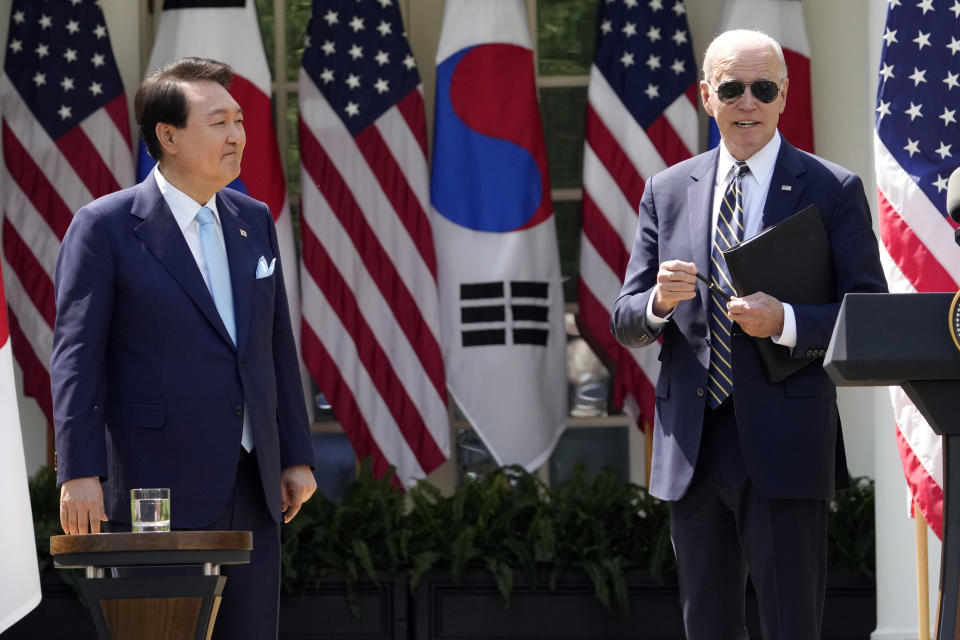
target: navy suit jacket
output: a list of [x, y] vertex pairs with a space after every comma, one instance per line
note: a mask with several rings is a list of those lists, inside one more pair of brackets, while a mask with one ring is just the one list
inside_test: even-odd
[[[280, 473], [286, 466], [315, 464], [273, 219], [266, 205], [228, 188], [216, 194], [230, 271], [235, 311], [237, 342], [234, 346], [181, 231], [151, 176], [144, 183], [100, 198], [77, 212], [63, 240], [56, 269], [56, 318], [51, 368], [59, 482], [78, 477], [99, 476], [103, 481], [106, 514], [112, 521], [130, 521], [129, 490], [135, 487], [170, 487], [172, 527], [203, 527], [220, 514], [232, 492], [238, 462], [244, 407], [249, 413], [264, 496], [273, 519], [280, 519]], [[256, 279], [256, 269], [260, 257], [277, 260], [273, 276]]]
[[[611, 332], [628, 349], [654, 344], [662, 333], [661, 371], [655, 387], [656, 403], [650, 492], [665, 500], [681, 499], [690, 483], [697, 460], [703, 425], [710, 354], [708, 316], [710, 298], [706, 286], [698, 281], [696, 298], [680, 302], [662, 331], [650, 326], [645, 315], [655, 284], [660, 262], [675, 259], [692, 262], [705, 273], [710, 266], [711, 210], [719, 149], [715, 149], [678, 164], [652, 177], [646, 184], [640, 207], [638, 230], [621, 292], [611, 314]], [[734, 325], [732, 334], [733, 399], [743, 455], [750, 478], [760, 491], [772, 498], [830, 498], [839, 471], [846, 475], [835, 389], [818, 359], [779, 383], [768, 382], [753, 338]], [[823, 356], [829, 342], [842, 297], [848, 292], [881, 292], [887, 290], [861, 179], [843, 168], [795, 148], [783, 139], [763, 212], [761, 228], [772, 226], [811, 204], [817, 205], [831, 244], [836, 275], [836, 303], [824, 305], [794, 305], [797, 331], [796, 357]]]

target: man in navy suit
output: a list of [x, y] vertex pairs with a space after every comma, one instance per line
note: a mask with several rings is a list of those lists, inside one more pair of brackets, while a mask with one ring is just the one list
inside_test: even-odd
[[138, 91], [134, 104], [141, 134], [158, 166], [141, 184], [100, 198], [77, 212], [63, 241], [56, 270], [56, 321], [51, 365], [62, 529], [69, 534], [97, 533], [108, 519], [112, 529], [130, 521], [130, 488], [170, 487], [172, 528], [253, 530], [251, 564], [223, 567], [228, 578], [218, 616], [215, 638], [276, 638], [279, 588], [279, 522], [291, 520], [316, 488], [311, 469], [314, 461], [273, 219], [266, 205], [224, 186], [239, 176], [245, 141], [242, 110], [227, 90], [233, 76], [229, 66], [210, 60], [186, 57], [147, 76]]
[[[764, 639], [819, 639], [825, 586], [827, 504], [837, 483], [848, 482], [835, 390], [818, 359], [778, 383], [768, 381], [754, 340], [772, 340], [796, 358], [823, 357], [842, 298], [848, 292], [881, 292], [887, 290], [861, 179], [841, 167], [792, 147], [775, 128], [786, 103], [788, 79], [781, 47], [761, 32], [738, 30], [720, 34], [706, 50], [700, 93], [706, 112], [715, 118], [723, 140], [718, 148], [671, 167], [649, 179], [641, 200], [638, 229], [623, 287], [612, 311], [611, 330], [620, 343], [631, 349], [661, 342], [650, 491], [671, 503], [671, 533], [678, 565], [683, 613], [687, 640], [733, 640], [747, 637], [744, 621], [744, 594], [748, 570], [756, 588]], [[816, 204], [831, 244], [836, 278], [836, 302], [823, 305], [790, 305], [761, 292], [724, 301], [694, 277], [698, 272], [726, 288], [726, 267], [713, 245], [724, 248], [779, 222], [809, 205]]]

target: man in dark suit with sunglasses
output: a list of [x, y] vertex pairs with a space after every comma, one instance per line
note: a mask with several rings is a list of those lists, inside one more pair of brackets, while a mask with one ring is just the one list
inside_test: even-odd
[[[820, 637], [827, 555], [826, 508], [835, 486], [848, 480], [834, 389], [821, 364], [844, 293], [887, 290], [861, 179], [841, 167], [795, 148], [777, 132], [778, 119], [785, 107], [789, 82], [781, 46], [761, 32], [738, 30], [720, 34], [706, 50], [700, 93], [706, 112], [715, 118], [722, 138], [720, 146], [649, 178], [641, 201], [637, 234], [622, 290], [612, 312], [611, 331], [628, 348], [646, 347], [662, 336], [650, 492], [671, 502], [671, 534], [678, 563], [684, 623], [688, 640], [733, 640], [747, 637], [744, 620], [745, 587], [748, 570], [757, 592], [764, 638], [810, 640]], [[823, 305], [789, 305], [762, 292], [740, 297], [733, 292], [721, 251], [813, 204], [817, 206], [831, 244], [836, 276], [836, 301]], [[754, 340], [771, 339], [797, 358], [821, 357], [778, 383], [767, 378]], [[697, 279], [698, 272], [732, 295], [728, 300]]]

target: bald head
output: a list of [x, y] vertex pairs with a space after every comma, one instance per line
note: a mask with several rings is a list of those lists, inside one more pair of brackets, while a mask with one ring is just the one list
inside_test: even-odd
[[776, 57], [781, 71], [778, 81], [780, 82], [787, 77], [787, 68], [782, 48], [776, 40], [761, 31], [745, 29], [737, 29], [724, 32], [716, 36], [709, 45], [704, 55], [703, 66], [703, 79], [712, 84], [716, 82], [717, 65], [737, 55], [742, 51], [767, 49]]

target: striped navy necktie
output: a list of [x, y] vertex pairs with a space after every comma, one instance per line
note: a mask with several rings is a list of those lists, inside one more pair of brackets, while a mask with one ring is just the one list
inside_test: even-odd
[[[743, 207], [742, 180], [750, 171], [745, 162], [739, 161], [734, 164], [733, 175], [724, 193], [720, 205], [711, 253], [711, 280], [728, 294], [736, 295], [722, 252], [740, 243], [743, 238]], [[731, 322], [726, 310], [726, 300], [715, 292], [711, 290], [710, 314], [711, 354], [709, 371], [707, 403], [712, 408], [717, 408], [732, 393]]]

